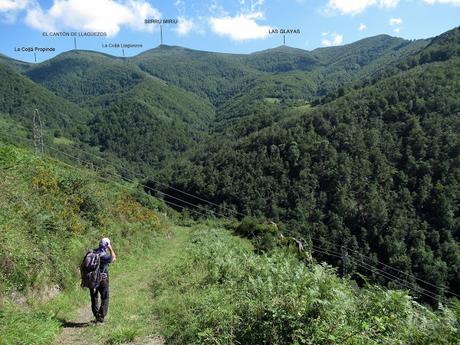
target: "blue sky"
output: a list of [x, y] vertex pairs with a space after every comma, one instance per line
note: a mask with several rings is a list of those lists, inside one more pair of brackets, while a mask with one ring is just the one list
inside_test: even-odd
[[320, 47], [347, 44], [363, 38], [380, 34], [388, 34], [409, 39], [426, 38], [434, 36], [460, 25], [460, 0], [202, 0], [175, 0], [169, 1], [146, 0], [0, 0], [1, 53], [24, 61], [34, 61], [34, 52], [22, 51], [22, 47], [55, 48], [54, 52], [35, 52], [37, 62], [74, 48], [74, 37], [49, 37], [50, 33], [61, 32], [105, 32], [107, 37], [87, 37], [77, 36], [76, 40], [78, 49], [96, 50], [122, 57], [122, 49], [115, 47], [102, 48], [105, 44], [140, 44], [143, 48], [124, 49], [125, 56], [131, 56], [157, 46], [160, 42], [159, 24], [145, 24], [144, 19], [175, 19], [178, 23], [162, 24], [164, 44], [185, 46], [193, 49], [237, 53], [248, 53], [282, 45], [284, 35], [268, 33], [283, 29], [300, 29], [300, 34], [286, 34], [286, 43], [290, 46], [310, 50]]

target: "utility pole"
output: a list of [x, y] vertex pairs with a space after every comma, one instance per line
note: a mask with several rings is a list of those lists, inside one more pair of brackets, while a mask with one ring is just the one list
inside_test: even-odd
[[161, 45], [163, 45], [163, 34], [162, 25], [160, 25], [160, 37]]
[[40, 115], [38, 109], [35, 109], [33, 115], [33, 135], [35, 152], [40, 155], [44, 153], [43, 133], [42, 128], [42, 123]]

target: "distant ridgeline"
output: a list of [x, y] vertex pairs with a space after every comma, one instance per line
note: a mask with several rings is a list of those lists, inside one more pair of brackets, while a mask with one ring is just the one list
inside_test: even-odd
[[[28, 64], [0, 55], [1, 92], [0, 105], [0, 137], [12, 141], [32, 137], [32, 112], [38, 108], [43, 119], [44, 142], [64, 154], [70, 154], [96, 166], [128, 176], [146, 177], [152, 187], [173, 206], [203, 211], [262, 217], [284, 224], [287, 232], [329, 251], [313, 253], [317, 258], [339, 265], [344, 273], [354, 275], [359, 273], [383, 283], [389, 280], [358, 265], [355, 256], [359, 254], [377, 265], [381, 263], [397, 268], [392, 273], [414, 287], [420, 286], [436, 295], [449, 295], [446, 291], [460, 291], [460, 29], [456, 28], [432, 39], [411, 41], [383, 35], [367, 38], [349, 45], [305, 51], [284, 46], [247, 55], [213, 53], [163, 45], [131, 58], [120, 58], [89, 51], [71, 51], [39, 64]], [[336, 257], [329, 255], [330, 251], [341, 253]]]

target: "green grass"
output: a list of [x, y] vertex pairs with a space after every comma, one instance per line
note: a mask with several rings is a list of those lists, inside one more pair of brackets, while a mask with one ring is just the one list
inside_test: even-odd
[[0, 345], [7, 345], [25, 344], [30, 345], [43, 345], [50, 344], [53, 340], [55, 335], [60, 329], [60, 322], [50, 314], [43, 311], [35, 310], [19, 310], [15, 305], [3, 303], [1, 306], [0, 315]]
[[[135, 186], [100, 180], [94, 172], [72, 168], [52, 160], [35, 156], [28, 151], [0, 143], [0, 230], [0, 316], [1, 344], [49, 344], [59, 328], [59, 320], [73, 318], [78, 307], [89, 301], [88, 292], [79, 290], [79, 265], [86, 250], [95, 247], [102, 236], [109, 236], [127, 264], [132, 256], [142, 260], [141, 252], [147, 252], [169, 226], [157, 213], [142, 204], [155, 208], [155, 202], [150, 202], [146, 196], [138, 200], [139, 194]], [[50, 286], [57, 286], [64, 292], [50, 302], [45, 303], [49, 298], [46, 292]], [[129, 268], [135, 270], [135, 263]]]
[[185, 228], [175, 228], [171, 238], [158, 238], [151, 247], [139, 252], [126, 261], [123, 261], [122, 253], [118, 253], [120, 260], [112, 265], [110, 287], [111, 298], [108, 316], [104, 325], [87, 329], [84, 337], [92, 342], [112, 344], [119, 344], [131, 341], [139, 337], [154, 336], [159, 334], [160, 330], [158, 322], [158, 315], [153, 314], [155, 301], [151, 287], [152, 282], [157, 278], [157, 272], [169, 262], [176, 260], [177, 253], [181, 251], [189, 234]]
[[257, 255], [245, 244], [225, 230], [213, 229], [205, 225], [195, 230], [180, 255], [163, 266], [152, 288], [157, 300], [153, 307], [159, 318], [168, 344], [297, 344], [421, 344], [460, 344], [460, 334], [459, 315], [447, 308], [433, 312], [413, 301], [406, 292], [387, 290], [372, 286], [356, 289], [350, 280], [338, 278], [335, 271], [331, 266], [312, 264], [308, 266], [287, 250], [278, 249], [263, 255]]
[[[154, 314], [154, 300], [151, 285], [156, 278], [157, 272], [171, 261], [175, 262], [175, 258], [180, 251], [189, 235], [185, 228], [175, 228], [170, 239], [163, 236], [157, 238], [147, 247], [141, 247], [132, 250], [127, 258], [122, 250], [117, 253], [119, 260], [110, 266], [110, 298], [109, 311], [105, 323], [101, 325], [92, 325], [83, 329], [78, 336], [83, 343], [112, 344], [121, 344], [140, 338], [159, 335], [160, 331], [158, 316]], [[66, 291], [47, 303], [24, 308], [20, 308], [12, 303], [4, 304], [0, 316], [1, 345], [25, 344], [32, 345], [42, 345], [51, 344], [62, 329], [63, 322], [87, 322], [92, 321], [92, 314], [83, 320], [77, 319], [82, 310], [90, 310], [89, 294], [87, 289], [74, 288]]]

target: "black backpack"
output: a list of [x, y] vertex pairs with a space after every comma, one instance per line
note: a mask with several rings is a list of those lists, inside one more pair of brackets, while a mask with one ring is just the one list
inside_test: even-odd
[[81, 270], [81, 285], [83, 288], [86, 287], [92, 289], [94, 289], [98, 287], [101, 281], [100, 262], [100, 254], [94, 251], [90, 251], [86, 253], [86, 254], [81, 265], [80, 272]]

